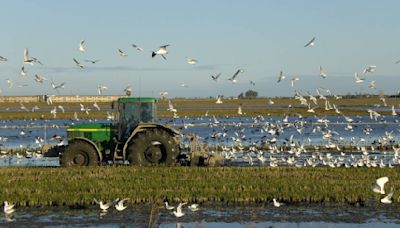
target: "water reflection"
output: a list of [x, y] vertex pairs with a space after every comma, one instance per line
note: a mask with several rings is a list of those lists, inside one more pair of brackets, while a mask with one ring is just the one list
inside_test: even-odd
[[[365, 207], [351, 207], [344, 205], [340, 206], [334, 205], [329, 206], [323, 205], [289, 205], [279, 208], [275, 208], [271, 205], [235, 206], [221, 206], [203, 205], [199, 211], [195, 212], [190, 212], [187, 208], [186, 215], [178, 219], [168, 210], [161, 208], [154, 222], [161, 227], [351, 227], [355, 226], [360, 227], [398, 227], [400, 224], [400, 218], [398, 215], [398, 208], [393, 205], [377, 205], [379, 206], [372, 205]], [[4, 217], [0, 221], [0, 225], [8, 224], [17, 227], [27, 226], [44, 227], [48, 226], [55, 227], [119, 227], [123, 226], [132, 227], [147, 227], [149, 224], [149, 215], [151, 208], [147, 205], [130, 205], [129, 208], [121, 212], [114, 210], [110, 210], [106, 213], [102, 213], [96, 208], [91, 207], [84, 209], [73, 209], [54, 207], [26, 208], [27, 209], [19, 208], [11, 217]]]

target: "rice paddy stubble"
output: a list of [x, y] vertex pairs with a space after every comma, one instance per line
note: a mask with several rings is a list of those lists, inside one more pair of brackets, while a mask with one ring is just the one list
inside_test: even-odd
[[[90, 205], [94, 197], [106, 201], [124, 197], [130, 198], [132, 203], [146, 203], [166, 199], [177, 202], [185, 201], [196, 202], [241, 203], [268, 203], [274, 198], [287, 203], [309, 202], [314, 203], [353, 203], [374, 199], [378, 202], [380, 196], [375, 194], [371, 190], [371, 186], [375, 179], [381, 176], [388, 176], [390, 180], [389, 186], [394, 186], [396, 190], [399, 185], [399, 174], [397, 169], [382, 168], [331, 168], [319, 167], [315, 168], [267, 167], [123, 167], [108, 167], [56, 168], [31, 167], [7, 168], [1, 168], [0, 185], [2, 192], [0, 199], [19, 204], [32, 206], [37, 205]], [[398, 202], [398, 197], [395, 191], [394, 202]]]

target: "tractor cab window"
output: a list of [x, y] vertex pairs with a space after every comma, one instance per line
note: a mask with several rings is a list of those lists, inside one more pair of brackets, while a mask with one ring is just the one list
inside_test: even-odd
[[127, 102], [120, 104], [120, 127], [123, 133], [122, 138], [127, 138], [133, 130], [139, 123], [144, 122], [144, 123], [149, 122], [153, 122], [154, 120], [155, 112], [153, 103], [149, 102]]

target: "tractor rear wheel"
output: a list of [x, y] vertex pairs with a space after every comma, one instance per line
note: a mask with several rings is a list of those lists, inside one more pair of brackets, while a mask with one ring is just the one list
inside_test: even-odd
[[99, 159], [96, 151], [92, 146], [85, 142], [77, 141], [73, 142], [67, 146], [65, 148], [61, 155], [60, 160], [60, 165], [65, 167], [80, 166], [94, 166], [99, 164]]
[[175, 165], [177, 162], [177, 158], [179, 154], [179, 147], [178, 143], [174, 140], [173, 136], [164, 129], [154, 128], [149, 128], [142, 132], [140, 132], [132, 138], [127, 148], [127, 159], [131, 165], [137, 165], [146, 166], [163, 164], [164, 165]]

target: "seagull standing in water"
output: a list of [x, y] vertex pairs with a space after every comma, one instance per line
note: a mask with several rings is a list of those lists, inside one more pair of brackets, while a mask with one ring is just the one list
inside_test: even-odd
[[181, 203], [177, 206], [176, 211], [173, 211], [173, 213], [177, 218], [181, 217], [185, 215], [186, 214], [182, 212], [182, 206], [186, 205], [188, 203]]
[[119, 200], [115, 205], [115, 209], [116, 207], [117, 211], [122, 211], [128, 207], [125, 205], [123, 204], [130, 199], [129, 198], [125, 198], [121, 200]]
[[158, 50], [157, 51], [153, 51], [152, 54], [152, 58], [153, 58], [157, 55], [158, 55], [162, 56], [166, 61], [166, 57], [164, 55], [168, 53], [167, 48], [167, 47], [171, 45], [168, 44], [166, 45], [160, 46]]
[[11, 214], [15, 211], [14, 206], [15, 206], [14, 204], [10, 204], [6, 201], [4, 201], [4, 207], [3, 209], [4, 213], [9, 215], [10, 214]]
[[274, 207], [280, 207], [281, 205], [280, 201], [279, 203], [274, 197], [273, 199], [273, 203]]
[[173, 210], [174, 208], [174, 206], [169, 205], [168, 201], [165, 201], [165, 208], [168, 210]]
[[95, 198], [93, 198], [93, 201], [97, 204], [98, 204], [101, 210], [103, 211], [107, 211], [112, 205], [116, 204], [119, 200], [119, 198], [118, 198], [115, 200], [111, 202], [105, 204], [101, 201], [99, 201]]

